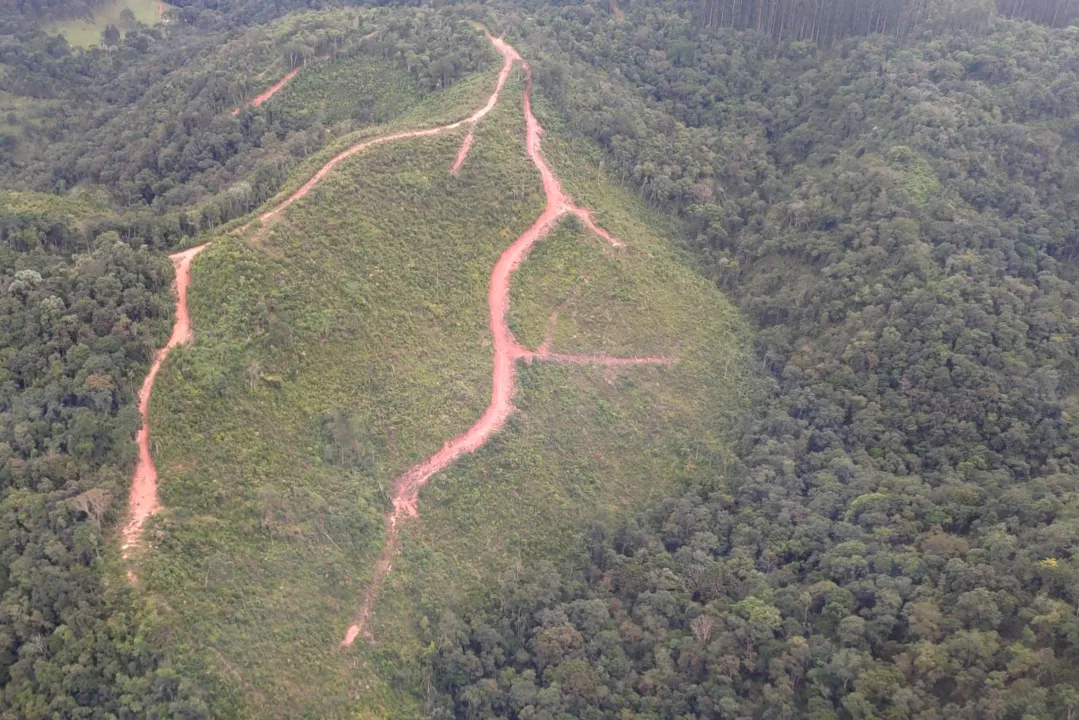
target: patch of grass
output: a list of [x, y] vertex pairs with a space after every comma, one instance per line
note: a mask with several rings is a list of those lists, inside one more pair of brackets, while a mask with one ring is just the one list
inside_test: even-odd
[[[85, 18], [75, 18], [51, 23], [45, 27], [46, 32], [62, 34], [71, 46], [88, 47], [101, 44], [101, 34], [109, 24], [115, 25], [121, 32], [132, 29], [137, 26], [125, 22], [121, 16], [125, 9], [130, 9], [138, 23], [151, 26], [158, 22], [158, 0], [114, 0], [108, 4], [95, 8], [92, 13], [92, 20]], [[165, 3], [164, 10], [170, 10], [172, 6]]]
[[905, 146], [894, 146], [887, 152], [887, 160], [889, 165], [901, 173], [901, 186], [910, 201], [920, 207], [924, 207], [930, 198], [939, 194], [941, 190], [940, 183], [932, 167], [925, 157]]
[[[174, 353], [160, 374], [150, 412], [164, 511], [149, 523], [140, 571], [143, 585], [184, 656], [205, 664], [247, 702], [249, 717], [416, 717], [421, 711], [427, 616], [480, 603], [518, 563], [572, 557], [589, 522], [634, 510], [685, 480], [721, 474], [728, 452], [723, 438], [742, 405], [743, 329], [727, 300], [683, 265], [664, 237], [662, 224], [590, 164], [590, 148], [558, 141], [560, 129], [545, 112], [544, 148], [574, 197], [628, 245], [616, 252], [569, 220], [539, 245], [513, 279], [511, 325], [527, 344], [539, 344], [552, 310], [560, 309], [553, 339], [557, 350], [674, 354], [672, 367], [598, 368], [523, 364], [518, 375], [517, 414], [485, 447], [436, 476], [421, 495], [421, 516], [403, 527], [402, 550], [371, 618], [377, 646], [361, 641], [345, 652], [336, 646], [355, 613], [384, 539], [382, 518], [393, 479], [474, 423], [490, 399], [492, 345], [488, 327], [487, 284], [498, 255], [540, 214], [544, 204], [539, 176], [525, 154], [521, 78], [515, 73], [496, 109], [477, 127], [471, 154], [458, 178], [447, 173], [466, 130], [380, 146], [350, 158], [278, 219], [246, 238], [222, 236], [194, 262], [189, 296], [197, 342]], [[393, 124], [413, 128], [461, 118], [483, 102], [494, 82], [491, 75], [457, 84], [434, 102], [423, 102]]]
[[[0, 135], [9, 135], [15, 139], [15, 146], [11, 158], [17, 163], [28, 162], [34, 158], [40, 156], [47, 145], [41, 138], [56, 130], [58, 122], [55, 118], [54, 110], [61, 102], [54, 99], [32, 98], [17, 95], [4, 91], [0, 91]], [[5, 66], [0, 62], [0, 77], [5, 73]]]
[[[325, 147], [307, 157], [299, 164], [290, 181], [285, 183], [277, 194], [265, 203], [254, 213], [255, 217], [278, 204], [302, 186], [317, 170], [338, 153], [364, 140], [409, 129], [426, 128], [449, 124], [465, 118], [485, 103], [494, 89], [498, 70], [502, 66], [493, 50], [491, 60], [486, 70], [472, 74], [439, 93], [426, 95], [421, 101], [389, 123], [371, 126], [339, 136], [328, 142]], [[249, 217], [234, 220], [220, 228], [223, 233], [251, 221]]]
[[104, 199], [94, 198], [90, 193], [79, 193], [68, 195], [63, 195], [26, 191], [0, 190], [0, 216], [7, 220], [21, 219], [25, 222], [46, 220], [77, 227], [81, 222], [113, 215], [113, 211]]
[[360, 55], [335, 62], [313, 62], [297, 74], [266, 106], [274, 112], [283, 114], [287, 120], [301, 125], [314, 117], [326, 125], [350, 119], [368, 125], [389, 122], [419, 102], [425, 93], [412, 76], [382, 58], [366, 55]]

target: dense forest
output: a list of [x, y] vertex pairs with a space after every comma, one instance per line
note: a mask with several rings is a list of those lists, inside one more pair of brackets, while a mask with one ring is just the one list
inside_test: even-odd
[[[737, 459], [722, 472], [649, 508], [594, 525], [572, 561], [525, 566], [507, 576], [492, 602], [448, 608], [422, 631], [431, 644], [423, 694], [432, 718], [1073, 718], [1079, 715], [1079, 225], [1079, 50], [1078, 3], [1062, 0], [930, 0], [866, 3], [783, 0], [639, 0], [614, 8], [605, 2], [455, 4], [321, 12], [332, 3], [177, 0], [172, 24], [130, 29], [111, 48], [78, 49], [40, 29], [41, 20], [93, 12], [94, 4], [15, 2], [0, 8], [0, 712], [0, 718], [233, 716], [235, 698], [173, 655], [151, 621], [154, 611], [115, 573], [116, 530], [135, 454], [135, 392], [170, 324], [172, 271], [162, 252], [246, 215], [285, 186], [304, 160], [346, 135], [393, 119], [407, 108], [493, 62], [470, 18], [512, 38], [535, 69], [539, 112], [559, 116], [567, 132], [602, 149], [605, 170], [665, 220], [698, 271], [721, 287], [755, 329], [759, 400], [732, 441]], [[357, 103], [332, 97], [342, 74], [361, 67], [396, 79], [400, 103], [357, 85]], [[251, 107], [246, 102], [293, 66], [314, 78], [294, 103]], [[306, 97], [339, 103], [324, 112], [301, 112]]]
[[1000, 20], [985, 34], [953, 29], [950, 20], [905, 38], [882, 34], [844, 40], [830, 53], [753, 31], [703, 27], [675, 11], [637, 4], [620, 25], [600, 21], [585, 6], [505, 19], [545, 52], [544, 84], [575, 127], [604, 146], [611, 171], [685, 225], [691, 248], [759, 330], [756, 348], [772, 388], [741, 434], [738, 471], [672, 498], [655, 510], [595, 527], [577, 573], [536, 567], [506, 578], [497, 606], [466, 619], [447, 614], [434, 634], [436, 674], [456, 716], [528, 718], [595, 717], [1070, 717], [1079, 711], [1079, 563], [1077, 543], [1076, 304], [1078, 38], [1075, 27], [1058, 31]]
[[1056, 27], [1065, 27], [1079, 15], [1079, 6], [1067, 0], [1028, 3], [1023, 0], [981, 0], [941, 3], [922, 0], [877, 0], [868, 2], [812, 0], [763, 0], [759, 2], [740, 0], [700, 0], [689, 9], [710, 29], [727, 28], [764, 32], [779, 40], [805, 40], [830, 45], [843, 36], [873, 34], [894, 35], [899, 39], [925, 26], [946, 21], [951, 28], [975, 33], [986, 32], [998, 13], [1013, 19], [1026, 19]]
[[0, 200], [0, 532], [0, 716], [16, 718], [55, 717], [205, 717], [204, 689], [177, 674], [164, 656], [162, 640], [147, 632], [137, 618], [130, 589], [110, 584], [102, 574], [101, 560], [109, 554], [110, 527], [122, 516], [128, 479], [135, 451], [131, 439], [139, 421], [133, 399], [153, 352], [167, 334], [171, 305], [168, 291], [172, 275], [169, 260], [145, 247], [134, 248], [108, 227], [108, 209], [90, 202], [5, 191]]

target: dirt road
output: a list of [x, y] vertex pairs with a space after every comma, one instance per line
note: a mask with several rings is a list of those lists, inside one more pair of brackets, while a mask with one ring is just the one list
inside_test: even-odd
[[137, 435], [139, 456], [129, 492], [128, 520], [123, 530], [124, 542], [122, 547], [124, 558], [128, 557], [130, 549], [138, 544], [144, 522], [160, 509], [157, 490], [157, 472], [150, 450], [150, 431], [148, 419], [148, 410], [155, 379], [163, 363], [173, 348], [188, 341], [191, 336], [189, 316], [186, 299], [189, 282], [190, 262], [208, 245], [201, 245], [170, 256], [175, 269], [175, 290], [177, 298], [174, 324], [170, 338], [164, 348], [158, 351], [139, 392], [139, 407], [142, 423]]
[[[259, 106], [271, 98], [288, 84], [297, 74], [302, 68], [302, 66], [297, 66], [291, 70], [275, 83], [246, 103], [255, 107]], [[238, 107], [233, 109], [231, 114], [235, 116], [239, 113], [241, 108]]]
[[[491, 273], [488, 296], [490, 330], [494, 340], [494, 351], [491, 401], [478, 421], [465, 432], [451, 440], [427, 460], [401, 475], [395, 482], [392, 498], [393, 509], [387, 519], [387, 541], [353, 624], [348, 629], [341, 645], [348, 647], [365, 629], [379, 590], [389, 573], [398, 542], [398, 522], [403, 518], [418, 515], [418, 491], [436, 473], [447, 467], [464, 454], [473, 452], [484, 445], [490, 436], [502, 427], [514, 409], [512, 403], [517, 360], [600, 365], [614, 367], [672, 363], [671, 358], [649, 356], [622, 358], [605, 355], [561, 354], [550, 351], [548, 341], [534, 351], [519, 345], [508, 326], [510, 276], [524, 260], [535, 243], [548, 235], [562, 217], [568, 215], [577, 216], [586, 227], [616, 248], [623, 244], [593, 222], [589, 211], [574, 204], [564, 191], [559, 180], [545, 160], [541, 147], [542, 128], [531, 110], [532, 78], [530, 68], [513, 47], [501, 39], [488, 35], [489, 39], [508, 62], [519, 61], [525, 73], [524, 112], [526, 128], [526, 152], [541, 175], [547, 206], [534, 223], [503, 252]], [[466, 137], [452, 171], [456, 175], [472, 142], [472, 132]]]

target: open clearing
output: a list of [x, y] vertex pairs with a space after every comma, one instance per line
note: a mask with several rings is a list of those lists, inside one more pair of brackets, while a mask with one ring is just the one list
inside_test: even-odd
[[137, 22], [151, 26], [159, 21], [159, 5], [166, 11], [172, 8], [168, 3], [162, 4], [154, 0], [115, 0], [109, 4], [93, 9], [93, 21], [83, 18], [74, 18], [45, 25], [46, 32], [62, 34], [71, 46], [88, 47], [101, 44], [101, 34], [109, 24], [115, 25], [122, 33], [133, 28], [120, 17], [125, 9], [130, 9], [134, 15]]

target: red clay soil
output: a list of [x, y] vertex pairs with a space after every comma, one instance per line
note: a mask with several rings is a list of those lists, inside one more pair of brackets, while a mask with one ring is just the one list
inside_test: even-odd
[[[542, 154], [540, 140], [543, 130], [531, 110], [531, 93], [532, 79], [529, 66], [512, 47], [500, 39], [488, 36], [505, 59], [520, 61], [526, 74], [524, 112], [526, 124], [526, 151], [541, 176], [546, 197], [546, 208], [536, 221], [503, 252], [491, 274], [488, 297], [490, 314], [489, 322], [494, 341], [494, 353], [491, 401], [480, 419], [468, 430], [450, 441], [427, 460], [406, 472], [395, 481], [392, 499], [393, 509], [387, 518], [387, 540], [354, 622], [347, 631], [341, 645], [348, 647], [364, 632], [380, 587], [389, 573], [398, 542], [397, 520], [418, 515], [418, 492], [431, 476], [450, 465], [463, 454], [473, 452], [485, 444], [489, 437], [503, 425], [514, 409], [512, 401], [517, 360], [600, 365], [612, 367], [648, 364], [671, 364], [672, 358], [654, 356], [622, 358], [605, 355], [562, 354], [550, 352], [548, 340], [538, 350], [529, 350], [518, 343], [507, 325], [510, 277], [536, 242], [548, 235], [562, 217], [569, 214], [575, 215], [591, 230], [615, 247], [621, 247], [622, 243], [594, 223], [588, 211], [575, 205], [567, 196]], [[452, 169], [457, 172], [471, 140], [470, 132]]]
[[458, 175], [466, 159], [472, 144], [474, 135], [473, 130], [470, 129], [463, 142], [459, 150], [454, 163], [451, 169], [451, 174], [455, 176]]
[[616, 22], [621, 23], [624, 21], [624, 12], [620, 7], [616, 0], [611, 0], [611, 8], [615, 16]]
[[139, 543], [142, 527], [147, 518], [159, 511], [156, 468], [150, 450], [148, 412], [151, 395], [156, 376], [172, 348], [189, 341], [191, 334], [189, 316], [186, 300], [190, 263], [207, 245], [204, 244], [170, 256], [175, 269], [175, 289], [177, 297], [175, 319], [171, 336], [165, 347], [158, 351], [139, 392], [139, 410], [143, 421], [137, 435], [139, 457], [130, 488], [128, 510], [128, 520], [123, 530], [123, 554], [126, 559], [130, 549]]
[[[257, 107], [267, 101], [293, 79], [300, 70], [302, 66], [297, 66], [291, 70], [279, 80], [264, 91], [250, 100], [247, 104]], [[241, 108], [238, 107], [233, 109], [231, 114], [235, 116], [239, 113]]]

